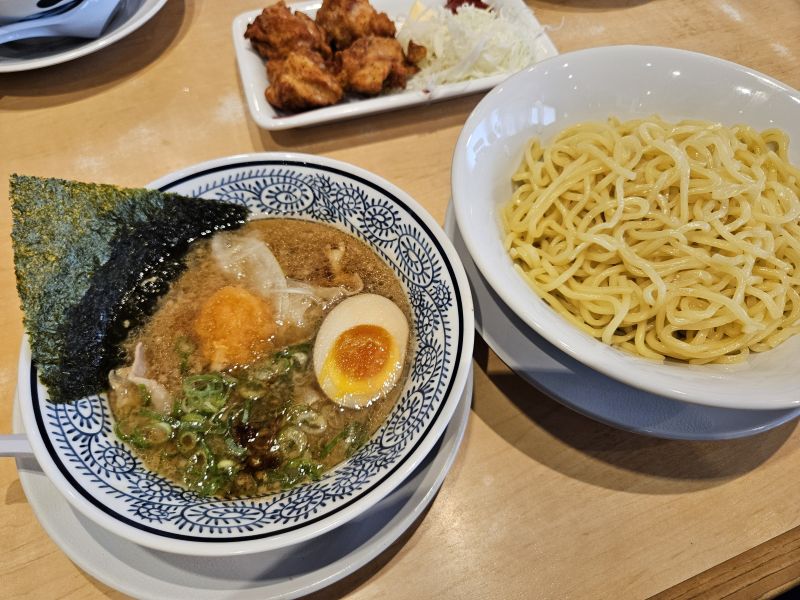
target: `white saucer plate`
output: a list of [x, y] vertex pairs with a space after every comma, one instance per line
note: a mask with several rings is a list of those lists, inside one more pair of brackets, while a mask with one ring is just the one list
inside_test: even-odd
[[91, 40], [72, 38], [41, 38], [0, 45], [0, 73], [32, 70], [69, 61], [103, 49], [130, 34], [152, 18], [165, 4], [167, 0], [123, 0], [120, 7], [104, 32], [99, 38]]
[[590, 418], [614, 427], [659, 438], [690, 440], [720, 440], [744, 437], [764, 432], [800, 416], [800, 408], [773, 410], [727, 409], [677, 401], [629, 386], [590, 368], [558, 349], [535, 332], [512, 311], [494, 292], [476, 267], [458, 229], [451, 202], [447, 210], [445, 229], [460, 256], [472, 288], [476, 329], [504, 363], [525, 380], [566, 406]]
[[96, 523], [134, 543], [181, 555], [228, 556], [263, 552], [309, 540], [360, 516], [408, 478], [442, 435], [458, 405], [472, 364], [474, 321], [468, 281], [450, 241], [430, 214], [399, 188], [361, 168], [324, 157], [295, 153], [258, 153], [226, 157], [187, 167], [149, 184], [150, 189], [246, 205], [253, 217], [289, 217], [333, 226], [356, 237], [374, 249], [407, 291], [415, 333], [408, 372], [394, 407], [366, 444], [315, 482], [272, 495], [249, 499], [215, 499], [198, 497], [146, 468], [116, 436], [105, 398], [94, 394], [73, 403], [49, 403], [47, 389], [38, 379], [25, 338], [20, 358], [19, 391], [23, 421], [38, 464], [71, 504]]
[[[377, 556], [396, 540], [418, 519], [435, 497], [453, 463], [466, 429], [472, 396], [472, 375], [471, 371], [456, 412], [440, 440], [413, 473], [390, 494], [358, 518], [311, 541], [263, 553], [227, 558], [206, 558], [163, 553], [134, 544], [110, 533], [76, 512], [46, 477], [34, 459], [17, 459], [17, 467], [21, 483], [28, 500], [43, 528], [76, 565], [104, 584], [137, 598], [192, 598], [198, 600], [226, 597], [241, 599], [295, 598], [323, 588], [354, 572]], [[24, 431], [15, 401], [14, 412], [14, 432]]]
[[[424, 104], [455, 97], [489, 90], [513, 73], [508, 73], [462, 82], [444, 85], [428, 90], [404, 90], [364, 99], [352, 98], [335, 105], [293, 114], [279, 113], [266, 100], [264, 93], [268, 83], [264, 61], [243, 36], [247, 27], [260, 13], [260, 9], [239, 14], [233, 21], [232, 32], [241, 81], [249, 110], [254, 121], [262, 128], [269, 130], [281, 130], [338, 121], [401, 108]], [[491, 5], [520, 16], [536, 39], [536, 54], [539, 61], [558, 54], [556, 48], [543, 27], [530, 10], [521, 0], [486, 0]], [[370, 0], [378, 12], [385, 12], [400, 28], [416, 0]], [[307, 0], [291, 4], [290, 9], [304, 13], [313, 19], [322, 0]], [[431, 6], [435, 2], [425, 2]]]

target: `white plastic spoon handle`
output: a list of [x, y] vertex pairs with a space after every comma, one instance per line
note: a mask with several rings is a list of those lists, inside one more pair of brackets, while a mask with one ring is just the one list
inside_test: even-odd
[[12, 434], [10, 435], [0, 435], [0, 457], [18, 457], [29, 456], [34, 454], [25, 434]]

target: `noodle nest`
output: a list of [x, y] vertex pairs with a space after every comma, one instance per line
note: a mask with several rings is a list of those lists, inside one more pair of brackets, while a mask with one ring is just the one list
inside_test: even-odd
[[522, 276], [552, 308], [583, 330], [606, 343], [649, 359], [661, 360], [666, 357], [693, 363], [738, 362], [750, 354], [775, 347], [800, 329], [800, 171], [788, 162], [788, 136], [777, 128], [758, 132], [744, 124], [731, 127], [704, 121], [666, 122], [658, 117], [628, 121], [586, 122], [565, 129], [546, 147], [537, 138], [528, 145], [521, 165], [513, 177], [514, 195], [502, 210], [505, 247]]

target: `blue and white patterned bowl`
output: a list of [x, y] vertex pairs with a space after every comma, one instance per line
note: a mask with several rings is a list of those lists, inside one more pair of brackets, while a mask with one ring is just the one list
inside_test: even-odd
[[409, 378], [396, 405], [383, 426], [358, 453], [316, 482], [274, 495], [246, 500], [220, 500], [200, 497], [177, 486], [148, 470], [113, 433], [112, 418], [103, 396], [94, 396], [69, 404], [48, 403], [46, 389], [39, 382], [25, 339], [20, 359], [19, 386], [23, 418], [34, 452], [44, 471], [76, 509], [100, 525], [136, 543], [169, 552], [210, 556], [241, 554], [267, 550], [307, 540], [344, 523], [369, 508], [402, 482], [426, 455], [447, 426], [466, 383], [473, 346], [473, 310], [468, 283], [461, 264], [448, 239], [430, 215], [404, 192], [373, 174], [344, 163], [310, 155], [271, 153], [224, 158], [194, 166], [156, 181], [150, 187], [186, 195], [211, 198], [247, 205], [255, 216], [289, 216], [333, 225], [365, 241], [390, 265], [405, 286], [412, 306], [415, 341]]

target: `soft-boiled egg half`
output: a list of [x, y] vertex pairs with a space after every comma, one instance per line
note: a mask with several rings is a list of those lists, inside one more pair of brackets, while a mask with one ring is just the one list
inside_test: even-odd
[[402, 372], [408, 339], [409, 329], [407, 320], [401, 309], [392, 301], [380, 295], [366, 293], [349, 297], [341, 302], [326, 315], [317, 334], [313, 351], [313, 361], [316, 377], [323, 392], [336, 403], [349, 408], [362, 408], [384, 396], [393, 388]]

